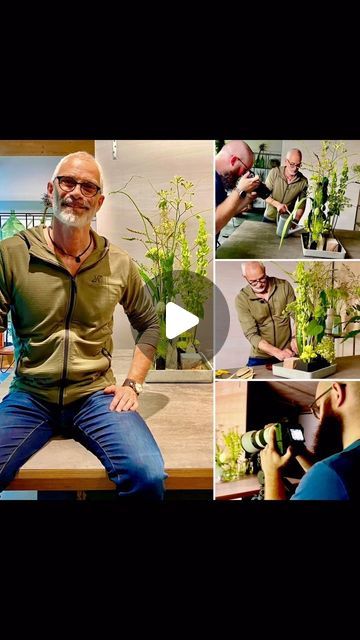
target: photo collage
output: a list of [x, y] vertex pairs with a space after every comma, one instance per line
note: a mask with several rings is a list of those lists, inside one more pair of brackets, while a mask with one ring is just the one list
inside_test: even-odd
[[360, 196], [360, 140], [0, 140], [0, 500], [100, 500], [153, 502], [187, 500], [222, 502], [321, 500], [352, 501], [360, 499]]

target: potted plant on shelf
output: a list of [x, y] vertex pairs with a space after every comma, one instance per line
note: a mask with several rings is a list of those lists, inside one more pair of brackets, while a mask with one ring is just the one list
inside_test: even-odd
[[217, 429], [217, 439], [215, 457], [217, 475], [217, 479], [223, 482], [229, 482], [237, 480], [246, 473], [247, 467], [247, 462], [244, 451], [241, 444], [241, 437], [236, 428], [226, 431]]
[[[129, 182], [121, 189], [111, 192], [127, 197], [132, 203], [140, 217], [142, 224], [142, 230], [126, 229], [134, 235], [123, 238], [128, 241], [138, 241], [144, 245], [146, 262], [138, 263], [140, 273], [149, 291], [159, 318], [160, 330], [160, 338], [154, 362], [154, 369], [159, 370], [169, 369], [174, 370], [181, 368], [181, 354], [192, 353], [192, 368], [213, 376], [209, 364], [199, 353], [200, 343], [196, 336], [196, 327], [173, 340], [166, 338], [166, 305], [170, 302], [177, 302], [187, 310], [200, 318], [204, 318], [204, 305], [209, 295], [211, 286], [206, 277], [209, 261], [210, 249], [205, 221], [200, 212], [194, 212], [194, 205], [192, 199], [194, 195], [194, 184], [180, 176], [175, 176], [167, 189], [156, 190], [151, 184], [157, 197], [157, 212], [155, 216], [145, 215], [127, 190]], [[190, 248], [187, 232], [188, 221], [193, 218], [197, 219], [198, 225], [194, 246]], [[174, 381], [181, 381], [177, 376]], [[152, 380], [149, 373], [148, 381]]]
[[259, 149], [258, 154], [255, 159], [254, 166], [254, 168], [264, 169], [267, 168], [264, 154], [267, 148], [267, 147], [266, 143], [262, 143], [260, 144], [259, 145]]

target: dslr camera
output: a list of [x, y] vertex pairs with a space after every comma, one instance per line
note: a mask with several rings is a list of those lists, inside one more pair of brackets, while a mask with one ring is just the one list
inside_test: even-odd
[[[276, 444], [279, 454], [283, 456], [286, 452], [288, 447], [291, 445], [296, 455], [296, 451], [300, 452], [303, 447], [305, 442], [304, 431], [302, 426], [298, 424], [292, 425], [284, 422], [284, 423], [275, 423]], [[265, 447], [269, 443], [270, 426], [267, 426], [260, 430], [253, 430], [245, 432], [241, 438], [241, 444], [244, 450], [251, 454], [256, 453]]]
[[[271, 192], [271, 191], [264, 183], [260, 181], [259, 185], [255, 188], [252, 190], [257, 193], [257, 197], [261, 198], [264, 200], [270, 196]], [[248, 170], [248, 178], [252, 178], [255, 177], [255, 173], [251, 170]], [[242, 197], [245, 197], [246, 193], [245, 191], [242, 192]], [[238, 183], [241, 178], [236, 182]]]
[[[271, 191], [264, 183], [260, 181], [259, 186], [253, 190], [257, 193], [258, 197], [264, 200], [270, 196], [271, 192]], [[256, 174], [252, 171], [250, 169], [248, 177], [255, 177]]]

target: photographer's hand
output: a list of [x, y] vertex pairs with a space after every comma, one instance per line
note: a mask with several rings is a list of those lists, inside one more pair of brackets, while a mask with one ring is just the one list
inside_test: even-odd
[[[249, 175], [249, 171], [244, 174], [244, 176], [240, 177], [236, 184], [236, 187], [239, 192], [244, 191], [248, 193], [248, 194], [252, 192], [258, 187], [260, 183], [260, 179], [259, 176], [248, 177]], [[256, 198], [256, 193], [255, 196]]]
[[265, 477], [265, 499], [274, 500], [286, 500], [286, 493], [284, 484], [282, 480], [281, 470], [288, 462], [292, 455], [291, 447], [288, 447], [286, 453], [282, 456], [278, 453], [276, 445], [275, 427], [271, 426], [269, 433], [269, 441], [266, 447], [260, 452], [261, 464]]

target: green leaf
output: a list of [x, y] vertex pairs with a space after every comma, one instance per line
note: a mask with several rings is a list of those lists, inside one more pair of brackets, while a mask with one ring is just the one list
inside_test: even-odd
[[323, 330], [323, 326], [317, 322], [318, 321], [314, 319], [306, 326], [305, 331], [306, 335], [311, 336], [318, 336]]

